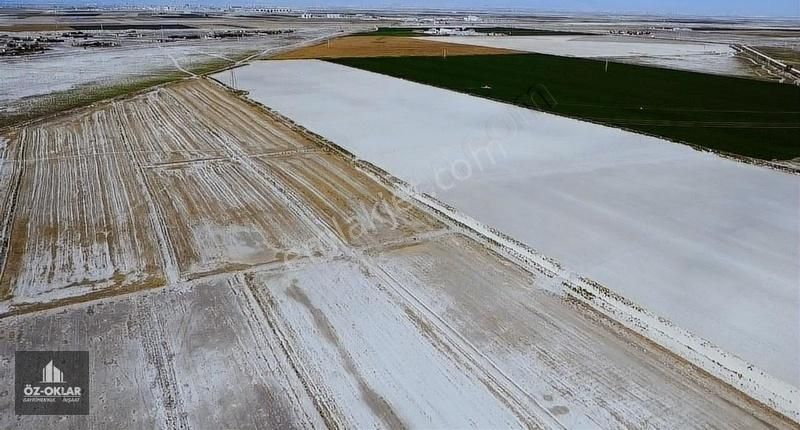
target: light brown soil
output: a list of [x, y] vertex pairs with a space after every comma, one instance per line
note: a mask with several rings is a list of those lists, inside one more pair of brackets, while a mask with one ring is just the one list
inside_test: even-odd
[[397, 240], [423, 232], [444, 227], [408, 202], [397, 197], [388, 189], [364, 175], [354, 174], [353, 166], [343, 160], [329, 154], [303, 154], [281, 159], [270, 158], [265, 160], [274, 175], [305, 202], [309, 205], [315, 216], [328, 225], [340, 239], [353, 246], [372, 246]]
[[352, 36], [337, 39], [277, 55], [273, 59], [305, 59], [328, 58], [369, 57], [435, 56], [488, 55], [501, 55], [518, 53], [515, 51], [495, 48], [465, 45], [416, 39], [409, 37], [379, 36]]
[[780, 47], [764, 47], [763, 46], [755, 48], [771, 57], [794, 67], [800, 67], [800, 50]]
[[9, 145], [17, 152], [15, 165], [20, 166], [18, 192], [6, 220], [9, 238], [6, 261], [0, 281], [0, 289], [17, 296], [32, 297], [64, 289], [85, 290], [103, 284], [117, 284], [123, 275], [127, 283], [136, 283], [160, 273], [157, 247], [148, 219], [146, 199], [137, 180], [137, 169], [118, 135], [118, 130], [112, 114], [113, 104], [102, 109], [82, 111], [51, 121], [26, 127], [10, 137]]
[[28, 24], [0, 25], [0, 32], [25, 32], [48, 31], [73, 31], [73, 29], [70, 25], [58, 24], [32, 23]]
[[[385, 240], [394, 241], [442, 227], [431, 219], [306, 136], [206, 79], [189, 79], [127, 99], [79, 110], [8, 132], [0, 143], [0, 196], [7, 197], [0, 205], [0, 227], [8, 225], [7, 240], [0, 242], [0, 299], [20, 298], [49, 300], [77, 295], [114, 286], [138, 285], [150, 277], [166, 278], [166, 284], [321, 254], [328, 254], [342, 245], [372, 246]], [[19, 200], [8, 193], [19, 188]], [[22, 157], [21, 147], [29, 148]]]

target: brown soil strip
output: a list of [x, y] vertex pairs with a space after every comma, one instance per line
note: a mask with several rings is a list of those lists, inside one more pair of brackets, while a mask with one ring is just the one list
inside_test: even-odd
[[63, 24], [30, 23], [26, 24], [17, 24], [0, 26], [0, 32], [24, 32], [47, 31], [72, 31], [73, 29], [71, 26]]
[[377, 36], [349, 36], [298, 49], [293, 51], [276, 55], [273, 59], [309, 59], [332, 58], [365, 57], [437, 56], [492, 55], [502, 55], [518, 53], [517, 51], [486, 47], [447, 43], [443, 42], [423, 40], [407, 37]]
[[754, 48], [780, 61], [797, 68], [800, 68], [800, 50], [781, 47], [760, 46]]

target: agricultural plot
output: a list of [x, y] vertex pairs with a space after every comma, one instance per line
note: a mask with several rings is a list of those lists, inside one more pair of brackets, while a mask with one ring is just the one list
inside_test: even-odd
[[424, 37], [422, 40], [445, 41], [449, 43], [471, 45], [563, 56], [590, 58], [656, 56], [696, 55], [701, 54], [733, 54], [733, 49], [723, 44], [698, 43], [616, 36], [573, 36], [543, 35], [541, 36], [519, 36], [507, 37], [475, 36], [461, 37], [457, 36], [439, 37]]
[[[592, 313], [565, 303], [546, 291], [545, 285], [555, 281], [543, 276], [534, 276], [502, 261], [473, 242], [460, 236], [446, 236], [406, 247], [390, 249], [375, 257], [374, 263], [405, 294], [438, 318], [431, 326], [443, 325], [462, 336], [462, 340], [508, 377], [502, 389], [514, 392], [510, 381], [525, 393], [518, 399], [527, 411], [546, 410], [569, 428], [581, 428], [589, 424], [602, 428], [678, 428], [704, 422], [712, 427], [725, 425], [726, 420], [733, 419], [745, 426], [760, 425], [757, 418], [751, 416], [733, 391], [717, 392], [720, 397], [730, 399], [729, 403], [686, 398], [685, 393], [698, 389], [704, 392], [710, 381], [678, 360], [650, 361], [654, 346], [634, 347], [635, 340]], [[604, 379], [601, 385], [591, 381]]]
[[758, 46], [758, 50], [765, 53], [773, 58], [783, 62], [786, 64], [796, 68], [800, 68], [800, 50], [795, 47], [794, 49], [786, 47], [770, 46]]
[[514, 53], [515, 51], [495, 48], [447, 43], [440, 40], [423, 40], [405, 37], [379, 36], [351, 36], [336, 39], [276, 55], [273, 59], [305, 59], [328, 58], [369, 57], [436, 56], [481, 55], [494, 55]]
[[443, 228], [442, 224], [407, 202], [393, 195], [391, 191], [382, 185], [364, 176], [351, 174], [352, 167], [340, 159], [319, 154], [310, 154], [295, 157], [267, 159], [264, 162], [274, 175], [287, 187], [293, 190], [313, 211], [316, 217], [323, 222], [344, 242], [351, 246], [366, 247], [403, 240]]
[[[268, 61], [238, 69], [238, 84], [254, 98], [427, 193], [480, 223], [496, 229], [561, 262], [567, 270], [587, 277], [796, 388], [800, 383], [797, 368], [800, 334], [791, 329], [800, 317], [800, 297], [795, 286], [798, 278], [798, 176], [733, 161], [655, 138], [529, 110], [320, 61]], [[750, 90], [743, 84], [739, 94]]]
[[766, 160], [789, 160], [800, 157], [800, 142], [796, 138], [800, 125], [800, 87], [752, 80], [575, 58], [533, 54], [519, 55], [454, 57], [446, 59], [436, 58], [370, 58], [330, 60], [337, 63], [444, 88], [567, 116], [654, 135], [704, 148]]
[[268, 311], [298, 362], [303, 364], [303, 377], [314, 382], [313, 397], [336, 400], [323, 403], [326, 413], [335, 424], [344, 427], [407, 428], [427, 426], [438, 428], [543, 426], [534, 413], [525, 410], [512, 398], [504, 398], [489, 375], [460, 352], [407, 303], [381, 285], [384, 280], [365, 266], [345, 261], [311, 265], [301, 270], [274, 275], [266, 274], [253, 277], [254, 293], [268, 307]]
[[286, 125], [263, 123], [256, 108], [238, 99], [233, 99], [217, 85], [201, 80], [192, 80], [150, 92], [129, 102], [118, 103], [116, 107], [126, 138], [134, 149], [135, 156], [142, 164], [165, 166], [204, 160], [223, 160], [231, 157], [265, 155], [308, 148], [309, 143], [297, 138]]
[[442, 228], [441, 224], [391, 194], [385, 186], [363, 176], [352, 176], [353, 167], [338, 159], [284, 123], [264, 119], [264, 113], [209, 81], [193, 79], [128, 99], [19, 129], [4, 139], [1, 178], [5, 185], [4, 236], [10, 238], [3, 245], [5, 263], [0, 285], [5, 297], [13, 297], [14, 303], [45, 302], [109, 290], [146, 287], [335, 252], [343, 243], [366, 247], [384, 240], [398, 240]]
[[[0, 230], [2, 237], [0, 241], [0, 260], [2, 262], [8, 249], [9, 233], [13, 205], [12, 203], [16, 197], [15, 187], [18, 176], [17, 172], [21, 163], [18, 162], [17, 157], [16, 145], [12, 145], [7, 137], [0, 137]], [[0, 288], [0, 299], [4, 299], [8, 293], [7, 288]]]
[[[276, 428], [321, 427], [324, 423], [297, 377], [281, 346], [241, 281], [233, 278], [176, 290], [147, 292], [84, 305], [56, 313], [41, 313], [0, 321], [0, 355], [12, 358], [15, 350], [46, 350], [56, 343], [66, 350], [90, 350], [91, 415], [63, 417], [34, 416], [14, 417], [13, 395], [0, 396], [0, 428], [58, 428], [62, 426], [77, 428], [241, 428], [255, 425]], [[13, 386], [13, 361], [5, 359], [0, 365], [0, 382]]]
[[[792, 428], [790, 423], [753, 404], [738, 393], [580, 307], [572, 305], [542, 290], [547, 279], [532, 275], [486, 251], [484, 247], [458, 234], [446, 234], [415, 243], [391, 244], [362, 256], [323, 258], [297, 265], [254, 270], [189, 284], [80, 304], [57, 312], [34, 313], [0, 320], [0, 353], [9, 354], [15, 349], [43, 349], [56, 340], [65, 348], [91, 350], [91, 388], [94, 414], [67, 418], [69, 426], [165, 427], [169, 428], [248, 427], [252, 422], [279, 427], [446, 427], [525, 426], [539, 428], [622, 428], [654, 426], [697, 428], [745, 425], [751, 428]], [[1, 415], [0, 423], [5, 429], [55, 426], [62, 417], [30, 416], [11, 421], [9, 413]], [[0, 382], [10, 383], [12, 362], [0, 361]], [[0, 396], [0, 409], [11, 409], [11, 396]], [[46, 326], [50, 335], [44, 340], [40, 333]]]
[[[0, 427], [155, 427], [159, 428], [324, 427], [636, 427], [735, 427], [791, 428], [791, 422], [639, 337], [549, 291], [550, 278], [493, 254], [494, 244], [464, 237], [465, 230], [363, 171], [298, 128], [254, 107], [210, 82], [193, 79], [126, 100], [111, 102], [11, 131], [3, 148], [23, 191], [12, 206], [9, 258], [2, 275], [12, 297], [0, 303], [0, 355], [9, 356], [16, 349], [90, 350], [91, 412], [89, 416], [0, 416]], [[0, 360], [0, 382], [11, 384], [13, 360]], [[0, 411], [11, 411], [14, 396], [0, 394]], [[52, 293], [46, 287], [52, 280], [66, 285]], [[81, 287], [65, 283], [92, 275]], [[19, 307], [22, 298], [40, 306]], [[183, 126], [195, 123], [196, 135]], [[238, 117], [225, 125], [227, 115]]]
[[734, 56], [735, 52], [728, 44], [685, 41], [609, 35], [548, 35], [501, 37], [478, 36], [462, 37], [425, 37], [424, 40], [445, 41], [452, 43], [506, 49], [521, 52], [530, 52], [551, 55], [584, 58], [600, 58], [629, 64], [650, 65], [689, 71], [745, 77], [754, 77], [752, 70], [743, 60]]
[[61, 48], [38, 55], [24, 58], [5, 57], [0, 60], [0, 126], [11, 124], [44, 114], [88, 104], [92, 102], [143, 89], [153, 85], [179, 79], [191, 72], [198, 73], [221, 68], [247, 56], [262, 53], [271, 53], [335, 34], [339, 29], [324, 28], [303, 28], [292, 34], [277, 35], [249, 38], [243, 42], [236, 39], [183, 41], [163, 44], [154, 42], [124, 41], [123, 46], [105, 49]]
[[325, 228], [318, 228], [299, 207], [280, 193], [277, 186], [270, 182], [265, 172], [251, 169], [229, 162], [207, 162], [200, 165], [178, 166], [150, 170], [147, 174], [163, 217], [177, 265], [182, 278], [190, 279], [261, 264], [280, 262], [290, 258], [289, 252], [299, 250], [303, 244], [316, 240], [320, 248], [328, 251], [335, 246]]
[[52, 300], [105, 288], [115, 288], [133, 284], [163, 285], [162, 264], [158, 241], [150, 223], [148, 201], [130, 152], [116, 137], [117, 130], [113, 117], [107, 109], [95, 112], [85, 112], [52, 122], [27, 127], [17, 131], [6, 144], [14, 147], [18, 176], [8, 189], [12, 196], [7, 203], [13, 206], [6, 218], [8, 239], [3, 250], [5, 258], [0, 285], [6, 296], [13, 295], [16, 301]]

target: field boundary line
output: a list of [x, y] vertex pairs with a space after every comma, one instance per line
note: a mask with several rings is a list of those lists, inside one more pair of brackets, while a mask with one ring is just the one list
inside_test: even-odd
[[[13, 184], [10, 191], [7, 195], [9, 200], [8, 205], [2, 219], [2, 225], [0, 225], [0, 264], [0, 287], [6, 275], [6, 268], [8, 259], [8, 255], [11, 250], [12, 242], [13, 225], [16, 217], [19, 193], [24, 176], [25, 164], [23, 161], [27, 138], [27, 130], [23, 129], [21, 131], [22, 137], [18, 136], [15, 139], [18, 144], [15, 155]], [[13, 295], [12, 286], [10, 282], [8, 291], [4, 291], [0, 288], [0, 300], [9, 300]], [[15, 142], [9, 141], [5, 144], [10, 145]]]

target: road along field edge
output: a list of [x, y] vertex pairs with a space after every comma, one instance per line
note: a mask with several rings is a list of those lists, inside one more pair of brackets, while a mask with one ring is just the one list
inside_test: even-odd
[[401, 197], [413, 199], [442, 221], [452, 226], [458, 231], [476, 240], [526, 270], [543, 275], [552, 280], [546, 287], [552, 292], [566, 299], [585, 305], [648, 340], [737, 390], [748, 397], [800, 425], [800, 389], [773, 376], [733, 354], [649, 311], [610, 289], [592, 280], [566, 270], [555, 260], [543, 255], [534, 249], [478, 221], [429, 195], [415, 190], [411, 185], [369, 162], [361, 159], [349, 151], [306, 128], [271, 108], [246, 97], [242, 92], [232, 88], [213, 78], [208, 78], [270, 115], [289, 125], [295, 130], [353, 162], [357, 169], [389, 187]]

